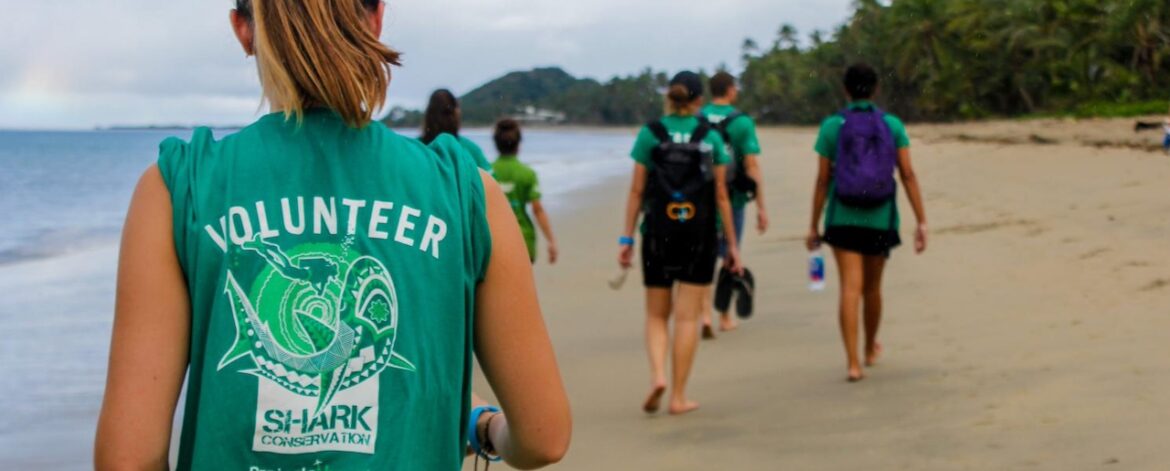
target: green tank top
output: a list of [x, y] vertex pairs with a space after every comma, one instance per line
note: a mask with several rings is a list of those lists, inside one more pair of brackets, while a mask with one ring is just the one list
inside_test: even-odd
[[159, 167], [172, 198], [176, 247], [191, 298], [190, 368], [178, 463], [179, 470], [460, 470], [471, 386], [474, 293], [489, 260], [491, 241], [479, 171], [456, 139], [444, 135], [428, 146], [396, 134], [377, 122], [359, 130], [349, 127], [331, 110], [310, 110], [299, 125], [280, 114], [269, 115], [237, 133], [217, 141], [208, 129], [198, 129], [189, 143], [173, 138], [161, 144]]

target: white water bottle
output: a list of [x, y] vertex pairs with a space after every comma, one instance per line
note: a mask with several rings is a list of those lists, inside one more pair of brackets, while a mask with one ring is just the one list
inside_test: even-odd
[[810, 290], [814, 292], [819, 292], [824, 290], [826, 286], [825, 279], [825, 261], [823, 253], [819, 248], [810, 253], [809, 262], [809, 266]]

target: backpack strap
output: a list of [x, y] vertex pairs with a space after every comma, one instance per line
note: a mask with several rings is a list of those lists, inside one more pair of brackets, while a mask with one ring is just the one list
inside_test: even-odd
[[654, 121], [647, 124], [647, 128], [660, 143], [669, 143], [673, 141], [669, 133], [664, 124], [660, 121]]
[[706, 118], [700, 118], [698, 125], [692, 134], [691, 141], [692, 144], [697, 144], [703, 142], [709, 134], [713, 126]]

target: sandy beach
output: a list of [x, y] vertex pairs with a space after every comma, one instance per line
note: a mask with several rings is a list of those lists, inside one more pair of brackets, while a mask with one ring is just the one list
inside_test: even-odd
[[[689, 392], [703, 409], [686, 417], [646, 416], [638, 409], [649, 383], [642, 337], [642, 292], [637, 274], [621, 292], [610, 291], [604, 281], [616, 273], [616, 243], [627, 180], [576, 193], [581, 211], [554, 219], [564, 262], [537, 268], [540, 294], [574, 407], [575, 428], [572, 448], [561, 470], [971, 470], [1168, 469], [1160, 452], [1170, 434], [1170, 370], [1166, 349], [1170, 320], [1170, 197], [1170, 158], [1149, 149], [1161, 136], [1132, 133], [1132, 120], [1081, 121], [1043, 120], [909, 127], [932, 227], [931, 249], [921, 257], [904, 247], [896, 252], [886, 275], [885, 357], [861, 384], [847, 384], [835, 313], [836, 290], [810, 294], [805, 283], [806, 254], [803, 244], [816, 161], [812, 151], [814, 128], [765, 129], [761, 134], [774, 229], [765, 236], [749, 233], [744, 254], [759, 286], [756, 316], [737, 330], [701, 344]], [[904, 239], [909, 240], [912, 218], [903, 200]]]

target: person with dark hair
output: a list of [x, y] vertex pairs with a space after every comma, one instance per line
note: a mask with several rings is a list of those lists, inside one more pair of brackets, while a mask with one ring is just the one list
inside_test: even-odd
[[[863, 63], [849, 68], [844, 77], [844, 88], [850, 99], [847, 109], [823, 121], [815, 147], [820, 159], [813, 200], [811, 223], [806, 243], [808, 249], [815, 252], [823, 241], [833, 248], [840, 276], [839, 322], [847, 359], [848, 380], [853, 383], [864, 378], [858, 347], [860, 306], [864, 301], [864, 366], [873, 366], [882, 350], [877, 338], [882, 318], [882, 278], [886, 263], [893, 249], [902, 243], [899, 231], [900, 219], [897, 206], [895, 171], [899, 174], [918, 222], [914, 235], [916, 253], [923, 253], [927, 247], [926, 215], [921, 190], [910, 158], [910, 141], [903, 124], [897, 117], [883, 112], [869, 100], [878, 93], [878, 73]], [[819, 228], [822, 213], [825, 217], [823, 235]]]
[[[666, 116], [645, 126], [638, 135], [631, 154], [635, 164], [620, 244], [619, 263], [623, 269], [631, 268], [634, 256], [634, 238], [639, 216], [643, 216], [641, 256], [646, 297], [646, 344], [651, 367], [651, 391], [642, 405], [646, 413], [656, 413], [667, 388], [667, 353], [672, 352], [671, 392], [668, 411], [675, 415], [691, 412], [699, 407], [685, 393], [697, 346], [700, 316], [705, 292], [714, 279], [717, 248], [716, 213], [731, 221], [731, 207], [726, 182], [726, 166], [730, 161], [721, 138], [697, 113], [704, 97], [700, 76], [691, 72], [681, 72], [671, 80], [666, 99]], [[734, 226], [726, 223], [723, 229], [728, 245], [724, 264], [730, 270], [738, 274], [740, 267]], [[674, 318], [673, 342], [669, 326], [672, 314]]]
[[536, 231], [527, 210], [528, 205], [532, 207], [532, 212], [547, 242], [549, 263], [554, 265], [558, 258], [558, 247], [546, 212], [541, 202], [541, 190], [536, 172], [531, 168], [520, 161], [518, 156], [522, 140], [522, 134], [519, 123], [515, 119], [505, 118], [496, 123], [493, 139], [500, 156], [493, 164], [493, 175], [506, 195], [516, 216], [527, 247], [530, 260], [535, 263], [537, 255]]
[[451, 91], [446, 89], [440, 89], [433, 92], [430, 98], [425, 112], [422, 133], [419, 139], [425, 144], [429, 144], [442, 134], [448, 134], [455, 137], [473, 159], [478, 167], [490, 172], [492, 168], [481, 148], [471, 140], [460, 134], [462, 116], [459, 101]]
[[[243, 52], [256, 58], [263, 94], [272, 111], [250, 126], [217, 140], [209, 128], [198, 128], [189, 142], [172, 137], [162, 142], [157, 163], [144, 172], [130, 204], [121, 244], [108, 373], [94, 447], [95, 470], [168, 470], [173, 425], [184, 382], [187, 386], [175, 470], [460, 470], [469, 448], [482, 458], [501, 458], [517, 469], [536, 469], [562, 459], [572, 435], [569, 405], [539, 304], [533, 276], [506, 197], [492, 178], [474, 166], [461, 145], [451, 136], [438, 136], [428, 146], [394, 132], [372, 117], [383, 106], [398, 52], [380, 42], [385, 6], [380, 0], [237, 0], [230, 22]], [[501, 405], [489, 407], [471, 394], [476, 359]]]
[[[722, 71], [715, 74], [709, 81], [709, 89], [713, 101], [700, 110], [700, 115], [706, 118], [722, 137], [732, 157], [732, 162], [728, 167], [728, 179], [735, 230], [742, 255], [742, 240], [745, 227], [745, 210], [748, 203], [754, 200], [757, 208], [757, 231], [763, 235], [768, 229], [769, 221], [765, 204], [763, 175], [759, 162], [761, 151], [754, 120], [734, 106], [739, 92], [735, 77], [729, 73]], [[737, 279], [726, 272], [720, 272], [716, 290], [722, 296], [716, 296], [717, 308], [720, 312], [720, 327], [722, 331], [734, 330], [738, 324], [730, 312], [730, 300], [730, 287]], [[710, 306], [704, 302], [703, 317], [703, 337], [709, 339], [714, 339]], [[725, 253], [725, 243], [721, 243], [720, 254]]]

